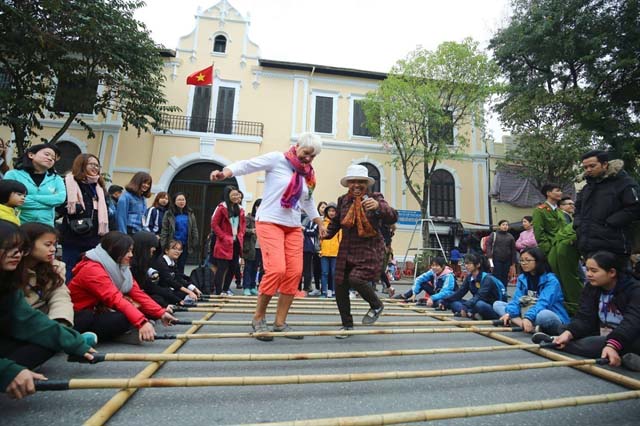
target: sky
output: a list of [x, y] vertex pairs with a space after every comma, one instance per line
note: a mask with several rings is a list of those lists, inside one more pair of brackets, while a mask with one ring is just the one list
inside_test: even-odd
[[[419, 46], [433, 50], [443, 41], [460, 41], [468, 36], [479, 42], [481, 47], [486, 48], [493, 33], [506, 24], [509, 14], [509, 0], [230, 0], [229, 4], [251, 20], [249, 35], [251, 40], [259, 46], [261, 58], [384, 72], [388, 72], [395, 62]], [[218, 3], [218, 0], [146, 0], [147, 6], [137, 11], [136, 18], [145, 23], [155, 41], [169, 48], [177, 47], [178, 39], [192, 31], [195, 23], [194, 16], [199, 7], [206, 9]], [[492, 117], [489, 122], [494, 138], [499, 141], [503, 132], [496, 118]]]

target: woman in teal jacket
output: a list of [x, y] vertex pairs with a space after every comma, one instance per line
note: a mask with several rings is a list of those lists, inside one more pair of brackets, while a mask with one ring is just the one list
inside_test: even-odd
[[54, 227], [55, 213], [55, 208], [63, 203], [66, 198], [66, 191], [63, 179], [52, 169], [60, 152], [53, 144], [38, 144], [29, 148], [24, 155], [22, 164], [19, 169], [11, 170], [5, 174], [5, 179], [12, 179], [23, 183], [27, 188], [27, 194], [24, 204], [19, 209], [21, 223], [38, 222]]
[[46, 314], [32, 308], [27, 302], [21, 289], [21, 262], [24, 251], [24, 240], [21, 230], [14, 224], [0, 220], [0, 391], [5, 390], [11, 398], [20, 399], [35, 392], [34, 380], [47, 380], [43, 375], [32, 371], [43, 360], [38, 358], [37, 353], [48, 350], [53, 351], [63, 351], [71, 355], [83, 356], [89, 360], [93, 359], [91, 353], [95, 352], [89, 345], [80, 333], [48, 318]]
[[509, 303], [501, 301], [495, 301], [492, 307], [506, 326], [510, 323], [521, 328], [528, 333], [533, 333], [537, 326], [541, 331], [546, 332], [557, 330], [560, 325], [569, 323], [569, 317], [564, 306], [564, 299], [561, 286], [555, 274], [553, 274], [544, 254], [540, 248], [530, 248], [523, 251], [520, 258], [520, 262], [523, 272], [518, 278], [516, 289], [512, 299]]

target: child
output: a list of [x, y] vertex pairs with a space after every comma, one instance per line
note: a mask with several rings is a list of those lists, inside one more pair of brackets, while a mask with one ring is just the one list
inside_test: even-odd
[[427, 292], [427, 297], [425, 301], [418, 301], [418, 305], [425, 305], [430, 307], [435, 305], [441, 310], [449, 309], [445, 300], [446, 298], [452, 296], [457, 289], [457, 285], [455, 279], [452, 269], [447, 266], [445, 258], [440, 256], [434, 258], [431, 264], [431, 269], [417, 277], [415, 282], [413, 288], [401, 295], [396, 296], [395, 298], [402, 299], [413, 302], [419, 294], [423, 291]]
[[27, 193], [27, 189], [25, 185], [18, 181], [10, 179], [0, 180], [0, 219], [8, 221], [20, 226], [20, 220], [18, 215], [16, 209], [24, 204]]
[[187, 276], [179, 272], [177, 268], [177, 262], [183, 252], [183, 246], [181, 242], [176, 240], [170, 240], [167, 246], [164, 250], [164, 255], [156, 258], [151, 266], [159, 272], [159, 280], [151, 290], [148, 285], [145, 289], [161, 305], [168, 302], [173, 304], [188, 305], [192, 305], [196, 303], [198, 299], [202, 294], [200, 290], [191, 282]]
[[0, 389], [5, 389], [11, 398], [20, 399], [35, 392], [34, 380], [47, 380], [42, 374], [31, 371], [42, 363], [42, 359], [36, 356], [38, 351], [63, 351], [71, 355], [82, 356], [92, 361], [94, 351], [78, 332], [49, 319], [45, 314], [32, 308], [26, 301], [22, 290], [20, 265], [24, 251], [24, 236], [15, 224], [0, 220], [0, 324], [4, 324], [0, 329]]
[[[450, 305], [455, 316], [474, 318], [478, 320], [493, 320], [498, 318], [492, 307], [493, 303], [498, 300], [505, 301], [507, 300], [506, 290], [502, 282], [487, 272], [491, 269], [486, 257], [475, 254], [467, 254], [464, 258], [464, 263], [468, 274], [459, 290], [451, 296], [445, 299]], [[462, 300], [468, 291], [472, 294], [472, 298], [468, 300]]]
[[162, 230], [163, 218], [169, 203], [169, 197], [167, 192], [158, 192], [150, 208], [148, 209], [145, 217], [145, 221], [148, 231], [153, 233], [159, 236]]
[[[327, 297], [333, 297], [333, 293], [335, 288], [336, 261], [342, 236], [342, 232], [340, 229], [333, 238], [321, 240], [321, 266], [322, 270], [321, 287], [322, 296]], [[337, 213], [337, 205], [334, 203], [328, 203], [324, 209], [324, 224], [327, 228]]]

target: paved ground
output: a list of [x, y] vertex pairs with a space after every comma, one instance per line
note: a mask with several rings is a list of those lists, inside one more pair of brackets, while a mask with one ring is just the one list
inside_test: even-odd
[[[109, 420], [108, 425], [222, 425], [400, 412], [436, 408], [457, 407], [619, 392], [624, 388], [570, 368], [547, 369], [436, 378], [300, 385], [188, 388], [161, 388], [140, 390]], [[168, 363], [153, 377], [220, 376], [258, 376], [327, 374], [397, 371], [412, 371], [545, 361], [545, 359], [524, 351], [340, 360], [318, 360], [278, 362], [224, 362], [212, 363], [178, 362]], [[445, 334], [370, 335], [341, 340], [330, 337], [307, 337], [301, 341], [279, 338], [272, 342], [261, 342], [251, 339], [191, 340], [178, 353], [290, 353], [456, 347], [500, 345], [497, 341], [472, 333]], [[25, 400], [15, 401], [0, 396], [1, 425], [45, 424], [49, 426], [82, 424], [115, 394], [116, 390], [76, 390], [59, 392], [41, 392]], [[640, 403], [636, 400], [623, 402], [435, 422], [439, 425], [527, 425], [556, 424], [580, 426], [610, 424], [635, 426], [640, 415]], [[143, 362], [116, 362], [87, 365], [67, 363], [64, 356], [58, 355], [40, 370], [51, 379], [77, 378], [132, 377], [148, 365]], [[161, 353], [171, 341], [158, 341], [140, 346], [117, 344], [99, 344], [98, 349], [105, 353], [122, 352]], [[247, 327], [227, 326], [205, 326], [199, 332], [222, 332], [247, 331]], [[328, 316], [291, 316], [288, 320], [309, 320], [338, 321], [336, 314]], [[211, 319], [248, 320], [251, 314], [217, 314]], [[202, 319], [203, 313], [180, 313], [180, 319]], [[382, 317], [381, 321], [415, 320], [420, 318]], [[508, 334], [528, 343], [528, 336], [518, 333]], [[171, 332], [184, 332], [189, 326], [175, 326]], [[640, 375], [615, 369], [639, 380]], [[317, 327], [297, 327], [297, 329], [328, 329]]]

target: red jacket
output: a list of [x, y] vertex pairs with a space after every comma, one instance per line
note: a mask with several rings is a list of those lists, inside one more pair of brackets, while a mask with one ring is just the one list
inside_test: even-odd
[[[216, 240], [213, 253], [214, 258], [229, 260], [233, 259], [233, 237], [231, 225], [229, 218], [228, 210], [225, 203], [221, 202], [217, 207], [212, 217], [211, 224], [211, 228], [216, 236]], [[246, 228], [246, 223], [244, 210], [240, 208], [238, 232], [237, 239], [240, 245], [240, 255], [242, 252], [242, 248], [244, 236]]]
[[140, 329], [147, 320], [146, 316], [156, 319], [161, 317], [166, 311], [139, 288], [134, 278], [133, 286], [127, 296], [141, 306], [137, 309], [117, 288], [102, 265], [97, 262], [84, 258], [73, 268], [73, 277], [68, 285], [75, 311], [86, 310], [93, 310], [99, 305], [122, 312], [133, 326]]

